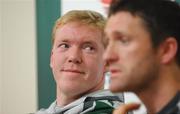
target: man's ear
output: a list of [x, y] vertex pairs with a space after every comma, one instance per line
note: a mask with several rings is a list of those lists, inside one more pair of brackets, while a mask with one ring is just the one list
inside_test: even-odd
[[53, 56], [53, 50], [51, 51], [50, 62], [50, 66], [52, 69], [54, 61]]
[[173, 61], [174, 59], [175, 61], [175, 55], [176, 57], [178, 45], [176, 39], [174, 37], [170, 37], [168, 38], [161, 44], [159, 48], [160, 48], [161, 63], [163, 64], [167, 64]]

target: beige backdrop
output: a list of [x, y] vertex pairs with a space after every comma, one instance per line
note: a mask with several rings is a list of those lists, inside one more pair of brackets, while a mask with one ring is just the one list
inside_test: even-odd
[[36, 44], [35, 31], [36, 33], [35, 26], [35, 0], [1, 0], [0, 3], [0, 114], [26, 114], [30, 112], [35, 112], [37, 105], [37, 100], [36, 94], [37, 96], [36, 83]]

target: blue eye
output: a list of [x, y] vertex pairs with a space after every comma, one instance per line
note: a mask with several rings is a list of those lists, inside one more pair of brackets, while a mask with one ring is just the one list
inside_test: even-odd
[[128, 44], [129, 42], [129, 40], [127, 39], [121, 39], [120, 41], [124, 44]]
[[124, 45], [128, 45], [130, 43], [130, 39], [131, 38], [127, 37], [123, 36], [125, 37], [118, 37], [116, 38], [120, 43]]
[[84, 49], [91, 51], [95, 49], [94, 48], [89, 46]]
[[95, 51], [95, 48], [92, 46], [88, 45], [84, 45], [83, 48], [86, 52], [91, 52], [91, 53]]
[[69, 48], [70, 46], [69, 45], [65, 43], [62, 43], [58, 45], [58, 47], [62, 48], [66, 49], [64, 48]]

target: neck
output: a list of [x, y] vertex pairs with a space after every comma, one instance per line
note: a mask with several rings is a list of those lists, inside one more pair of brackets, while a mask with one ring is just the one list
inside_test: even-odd
[[79, 98], [75, 96], [73, 97], [68, 96], [62, 92], [58, 91], [57, 92], [57, 100], [56, 98], [57, 102], [57, 105], [61, 107], [66, 105], [76, 100], [77, 99]]
[[179, 77], [180, 72], [178, 71], [168, 72], [168, 70], [162, 70], [166, 72], [161, 73], [158, 79], [151, 83], [151, 85], [147, 88], [146, 88], [141, 91], [135, 93], [140, 97], [140, 98], [143, 102], [147, 108], [148, 110], [148, 114], [155, 114], [159, 112], [162, 108], [168, 104], [175, 95], [179, 89], [179, 81], [176, 80], [175, 77]]
[[57, 100], [56, 98], [57, 102], [58, 107], [59, 106], [63, 106], [67, 105], [72, 102], [78, 99], [87, 94], [100, 90], [102, 90], [104, 86], [104, 77], [99, 83], [99, 84], [92, 88], [84, 92], [74, 93], [70, 92], [68, 93], [61, 91], [62, 90], [58, 88], [58, 85], [57, 88]]

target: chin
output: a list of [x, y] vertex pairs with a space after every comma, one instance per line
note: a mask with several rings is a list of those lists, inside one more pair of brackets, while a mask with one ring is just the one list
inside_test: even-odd
[[120, 89], [119, 88], [114, 86], [110, 86], [110, 91], [114, 93], [120, 92], [122, 90]]
[[120, 86], [116, 85], [118, 86], [114, 85], [110, 85], [110, 91], [114, 93], [116, 93], [128, 91], [127, 88], [127, 87], [122, 86], [118, 85]]

